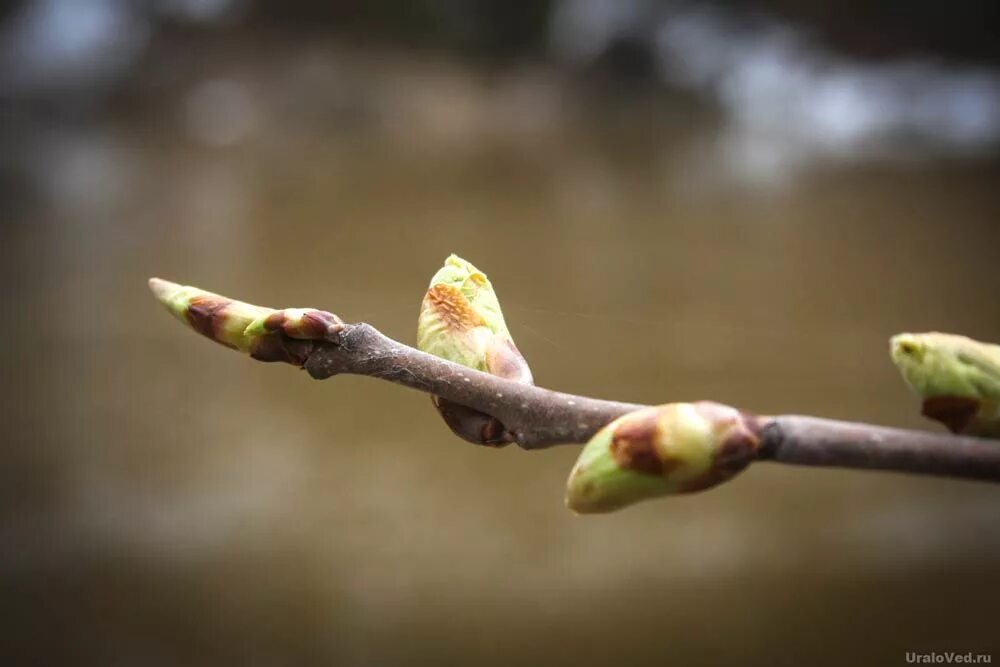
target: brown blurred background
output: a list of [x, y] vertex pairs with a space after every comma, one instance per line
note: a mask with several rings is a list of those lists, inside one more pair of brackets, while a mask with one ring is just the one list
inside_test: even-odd
[[887, 357], [887, 336], [903, 330], [946, 330], [1000, 341], [1000, 44], [995, 2], [658, 2], [651, 0], [265, 2], [246, 0], [42, 0], [0, 3], [0, 262], [5, 310], [0, 483], [0, 656], [4, 665], [905, 664], [905, 651], [1000, 652], [1000, 494], [987, 484], [761, 464], [733, 483], [705, 494], [651, 502], [605, 517], [577, 518], [562, 506], [563, 485], [578, 447], [533, 452], [477, 448], [453, 439], [422, 395], [365, 378], [341, 377], [320, 384], [287, 367], [251, 363], [182, 329], [147, 294], [146, 279], [153, 274], [265, 305], [324, 307], [410, 343], [425, 283], [449, 251], [460, 253], [490, 273], [517, 341], [542, 386], [639, 402], [712, 398], [764, 413], [796, 412], [929, 429]]

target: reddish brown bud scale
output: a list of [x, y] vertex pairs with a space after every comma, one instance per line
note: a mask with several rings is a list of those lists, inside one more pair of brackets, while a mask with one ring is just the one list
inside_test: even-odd
[[261, 336], [251, 347], [249, 353], [253, 359], [263, 362], [278, 362], [287, 363], [298, 367], [302, 367], [316, 347], [316, 341], [292, 339], [280, 334]]
[[525, 359], [512, 340], [506, 340], [498, 343], [487, 350], [486, 355], [486, 362], [487, 370], [492, 374], [507, 379], [530, 384], [533, 383], [531, 371]]
[[612, 455], [620, 467], [645, 474], [660, 475], [675, 462], [668, 459], [661, 459], [656, 450], [656, 441], [658, 437], [658, 414], [651, 412], [633, 420], [624, 422], [614, 429], [610, 447]]
[[263, 328], [270, 332], [280, 332], [295, 339], [320, 340], [329, 340], [341, 331], [344, 325], [343, 321], [335, 315], [325, 311], [310, 309], [306, 310], [292, 309], [277, 311], [265, 318], [263, 322]]
[[196, 332], [232, 349], [236, 349], [235, 345], [225, 340], [220, 334], [220, 330], [224, 323], [226, 310], [233, 302], [229, 299], [213, 295], [206, 295], [192, 298], [187, 309], [186, 315], [189, 324]]
[[955, 396], [934, 396], [925, 399], [922, 403], [922, 409], [921, 414], [943, 424], [953, 433], [965, 433], [973, 423], [981, 408], [981, 401], [971, 397]]
[[502, 447], [510, 443], [505, 427], [498, 419], [473, 409], [436, 396], [432, 396], [432, 401], [445, 423], [453, 432], [464, 440], [478, 444], [495, 447]]

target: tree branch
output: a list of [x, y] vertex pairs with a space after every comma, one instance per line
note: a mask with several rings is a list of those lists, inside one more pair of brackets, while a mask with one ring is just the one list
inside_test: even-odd
[[[584, 443], [610, 421], [646, 406], [566, 394], [507, 380], [441, 359], [390, 339], [370, 325], [346, 324], [326, 342], [315, 344], [302, 365], [314, 379], [323, 379], [342, 373], [371, 376], [442, 397], [499, 418], [522, 449], [537, 449], [559, 444]], [[940, 434], [800, 416], [753, 417], [761, 443], [758, 459], [798, 465], [885, 470], [1000, 482], [1000, 442], [979, 438]]]
[[[499, 421], [505, 439], [529, 450], [562, 443], [587, 443], [607, 424], [628, 414], [612, 431], [602, 432], [607, 440], [593, 439], [597, 460], [585, 450], [571, 476], [568, 501], [577, 511], [605, 511], [651, 495], [698, 490], [724, 481], [756, 459], [790, 464], [884, 470], [1000, 481], [1000, 442], [976, 438], [912, 431], [799, 416], [760, 417], [712, 402], [676, 403], [644, 411], [647, 406], [591, 398], [542, 389], [525, 382], [480, 372], [394, 341], [366, 323], [348, 324], [332, 313], [311, 309], [275, 310], [241, 302], [195, 288], [153, 278], [148, 282], [156, 298], [179, 320], [209, 339], [261, 361], [280, 361], [304, 368], [317, 380], [345, 373], [384, 379], [431, 394]], [[443, 313], [452, 317], [461, 312], [454, 305]], [[494, 444], [496, 439], [474, 439], [481, 444]]]

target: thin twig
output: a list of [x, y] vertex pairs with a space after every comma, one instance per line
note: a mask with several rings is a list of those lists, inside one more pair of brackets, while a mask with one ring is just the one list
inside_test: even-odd
[[874, 425], [793, 415], [784, 415], [768, 419], [762, 430], [762, 444], [760, 458], [787, 464], [895, 471], [1000, 482], [1000, 442], [982, 438], [899, 429]]
[[[611, 420], [646, 406], [572, 395], [523, 384], [477, 371], [422, 352], [391, 339], [368, 324], [346, 324], [331, 341], [319, 344], [307, 356], [304, 367], [316, 380], [346, 373], [375, 377], [433, 394], [499, 418], [522, 449], [537, 449], [559, 444], [584, 443]], [[1000, 442], [979, 438], [899, 429], [794, 415], [756, 418], [761, 443], [759, 459], [797, 465], [886, 470], [1000, 482]]]

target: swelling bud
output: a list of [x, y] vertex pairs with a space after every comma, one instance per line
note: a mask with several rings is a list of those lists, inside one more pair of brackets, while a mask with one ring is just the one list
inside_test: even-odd
[[[452, 254], [433, 277], [421, 305], [417, 331], [417, 346], [420, 350], [462, 365], [508, 379], [532, 385], [533, 379], [528, 364], [517, 348], [506, 326], [496, 293], [486, 275], [469, 262]], [[434, 405], [453, 432], [465, 440], [479, 444], [502, 446], [512, 441], [503, 424], [491, 416], [433, 395]]]
[[334, 314], [314, 309], [289, 309], [277, 310], [241, 302], [191, 286], [185, 286], [153, 277], [148, 284], [155, 297], [180, 321], [195, 331], [218, 343], [249, 355], [260, 361], [281, 361], [302, 367], [319, 341], [336, 342], [344, 323]]
[[675, 403], [641, 409], [618, 418], [599, 431], [585, 446], [569, 477], [565, 502], [572, 511], [583, 514], [609, 512], [645, 499], [704, 490], [728, 480], [741, 471], [756, 458], [760, 443], [756, 419], [728, 406], [704, 401], [693, 403]]
[[891, 357], [908, 385], [922, 400], [922, 414], [943, 424], [954, 433], [993, 437], [1000, 437], [1000, 346], [981, 342], [959, 335], [932, 332], [919, 334], [905, 333], [894, 336], [890, 341]]

